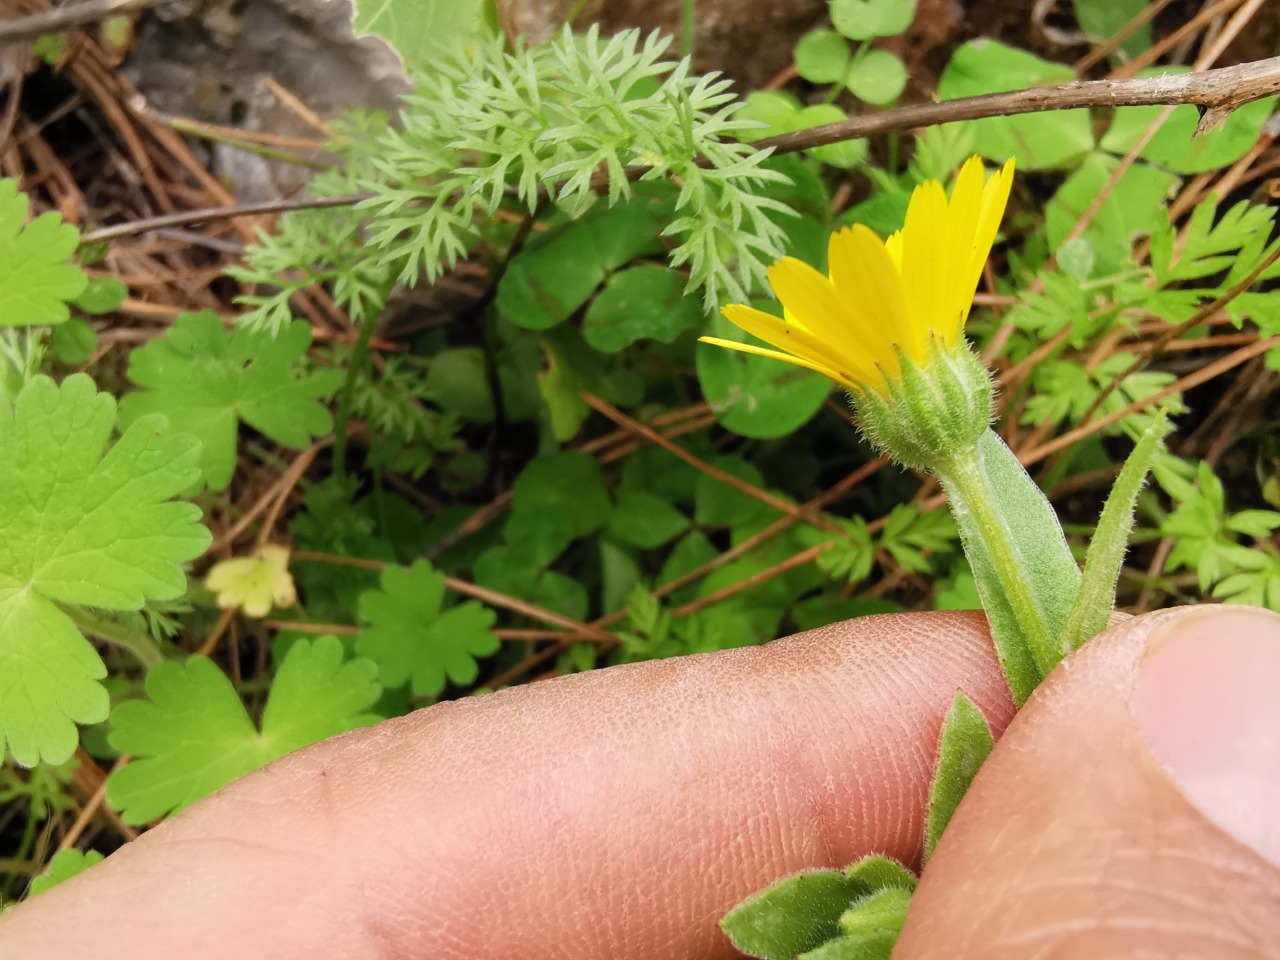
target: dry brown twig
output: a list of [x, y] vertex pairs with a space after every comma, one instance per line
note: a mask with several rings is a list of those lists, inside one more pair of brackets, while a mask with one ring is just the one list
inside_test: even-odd
[[[782, 154], [880, 134], [950, 122], [1078, 108], [1193, 104], [1202, 114], [1197, 134], [1207, 132], [1224, 122], [1232, 111], [1249, 102], [1280, 93], [1280, 56], [1224, 68], [1152, 78], [1086, 81], [938, 102], [911, 105], [757, 141], [755, 146]], [[109, 226], [84, 234], [84, 243], [102, 242], [159, 228], [185, 225], [214, 219], [354, 204], [370, 198], [371, 194], [351, 194], [338, 197], [311, 197], [199, 209]], [[637, 178], [648, 168], [628, 168], [628, 177]]]
[[32, 40], [46, 34], [62, 32], [80, 26], [162, 5], [170, 0], [83, 0], [81, 2], [0, 22], [0, 43]]
[[757, 146], [785, 153], [884, 133], [964, 120], [1092, 107], [1194, 105], [1202, 112], [1196, 135], [1208, 132], [1223, 124], [1232, 111], [1249, 102], [1280, 93], [1280, 56], [1233, 66], [1185, 74], [1146, 78], [1085, 81], [930, 103], [911, 105], [877, 114], [860, 115], [847, 120], [756, 141]]

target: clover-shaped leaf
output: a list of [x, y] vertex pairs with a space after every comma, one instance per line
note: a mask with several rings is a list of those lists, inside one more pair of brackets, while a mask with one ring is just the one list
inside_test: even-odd
[[301, 747], [380, 720], [368, 710], [381, 695], [374, 664], [361, 659], [344, 662], [344, 648], [336, 637], [322, 636], [313, 641], [300, 640], [290, 647], [274, 679], [258, 731], [229, 679], [212, 661], [196, 655], [183, 664], [166, 660], [151, 670], [145, 682], [149, 699], [126, 701], [112, 711], [110, 745], [136, 759], [116, 771], [108, 781], [107, 800], [129, 823], [140, 824], [184, 808], [233, 780]]
[[491, 629], [496, 618], [494, 612], [473, 600], [442, 610], [445, 593], [445, 577], [420, 560], [408, 568], [389, 565], [380, 576], [381, 589], [365, 592], [360, 599], [360, 620], [367, 625], [356, 640], [356, 650], [379, 664], [384, 685], [395, 688], [411, 681], [414, 694], [431, 696], [444, 690], [446, 680], [462, 686], [474, 682], [478, 675], [476, 658], [493, 654], [501, 643]]
[[109, 699], [99, 680], [106, 674], [102, 661], [63, 607], [81, 605], [114, 610], [139, 610], [149, 600], [171, 599], [185, 592], [186, 578], [180, 564], [201, 555], [210, 539], [197, 506], [168, 501], [196, 479], [199, 445], [193, 438], [164, 431], [162, 417], [140, 418], [107, 450], [116, 417], [116, 403], [83, 375], [74, 375], [58, 386], [49, 377], [35, 377], [19, 394], [11, 410], [0, 403], [0, 557], [0, 732], [19, 763], [64, 762], [78, 743], [75, 724], [105, 720]]
[[240, 420], [286, 447], [300, 449], [332, 428], [332, 416], [320, 401], [331, 396], [341, 382], [343, 374], [333, 370], [297, 377], [293, 367], [312, 342], [309, 325], [300, 321], [286, 327], [278, 336], [243, 328], [227, 332], [216, 315], [207, 311], [180, 316], [165, 338], [153, 341], [132, 352], [127, 376], [143, 390], [126, 395], [120, 404], [122, 421], [127, 424], [144, 414], [165, 412], [175, 429], [196, 436], [204, 444], [200, 465], [206, 484], [216, 490], [228, 486], [235, 468], [237, 426]]
[[29, 203], [27, 196], [19, 191], [16, 180], [4, 179], [0, 181], [0, 326], [23, 326], [61, 323], [70, 317], [68, 304], [86, 291], [87, 279], [79, 267], [68, 261], [79, 245], [79, 232], [72, 226], [65, 224], [57, 213], [47, 212], [26, 225]]
[[73, 848], [58, 851], [50, 861], [46, 871], [33, 879], [31, 883], [28, 898], [38, 895], [82, 872], [104, 860], [104, 856], [96, 850], [83, 851]]

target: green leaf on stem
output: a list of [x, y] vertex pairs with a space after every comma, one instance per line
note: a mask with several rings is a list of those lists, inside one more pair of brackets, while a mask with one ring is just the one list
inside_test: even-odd
[[763, 960], [791, 960], [797, 955], [816, 948], [840, 933], [839, 920], [854, 900], [867, 894], [867, 884], [838, 870], [814, 870], [794, 874], [740, 903], [721, 922], [721, 927], [740, 951]]
[[1120, 472], [1104, 506], [1086, 557], [1084, 572], [1077, 600], [1059, 639], [1064, 653], [1077, 649], [1107, 626], [1115, 603], [1116, 585], [1133, 525], [1136, 504], [1168, 426], [1162, 411], [1141, 437]]
[[926, 860], [931, 856], [942, 834], [979, 769], [993, 748], [994, 742], [987, 721], [980, 710], [962, 691], [958, 691], [944, 722], [940, 738], [935, 776], [930, 792], [926, 815], [924, 853]]
[[1081, 576], [1051, 504], [1003, 441], [988, 429], [967, 461], [937, 467], [938, 476], [947, 492], [1004, 672], [1016, 703], [1023, 704], [1050, 669], [1062, 658], [1056, 643], [1075, 603]]
[[915, 889], [917, 882], [917, 876], [898, 861], [884, 855], [867, 855], [845, 869], [846, 875], [863, 881], [872, 892], [890, 889], [901, 889], [909, 892]]

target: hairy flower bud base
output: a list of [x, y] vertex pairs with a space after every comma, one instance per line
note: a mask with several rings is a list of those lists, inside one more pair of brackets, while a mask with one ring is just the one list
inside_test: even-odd
[[935, 339], [930, 345], [924, 363], [917, 363], [898, 350], [899, 375], [886, 378], [885, 390], [863, 389], [852, 395], [861, 429], [876, 448], [907, 468], [934, 471], [963, 451], [972, 451], [989, 426], [992, 418], [993, 387], [990, 375], [980, 359], [962, 341], [954, 347], [947, 347]]

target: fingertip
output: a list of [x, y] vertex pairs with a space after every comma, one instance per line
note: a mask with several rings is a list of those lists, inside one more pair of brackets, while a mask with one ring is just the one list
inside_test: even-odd
[[1140, 667], [1134, 698], [1134, 713], [1152, 755], [1164, 766], [1185, 797], [1219, 828], [1280, 867], [1280, 700], [1274, 692], [1280, 673], [1280, 617], [1268, 611], [1244, 608], [1224, 608], [1208, 614], [1173, 622], [1154, 632]]
[[[1064, 958], [1131, 955], [1218, 957], [1267, 956], [1280, 938], [1280, 870], [1267, 850], [1274, 836], [1276, 782], [1280, 708], [1261, 677], [1275, 677], [1279, 617], [1255, 611], [1185, 608], [1151, 614], [1114, 625], [1053, 672], [1016, 718], [963, 801], [923, 875], [895, 957], [1018, 958], [1036, 954]], [[1245, 782], [1256, 793], [1247, 803], [1232, 793]]]

